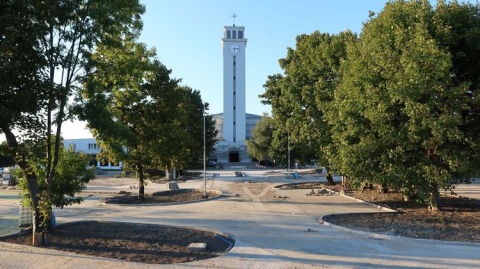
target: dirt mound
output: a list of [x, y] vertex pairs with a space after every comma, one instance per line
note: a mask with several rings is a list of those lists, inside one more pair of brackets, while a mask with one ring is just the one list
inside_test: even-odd
[[[221, 255], [230, 250], [234, 243], [233, 239], [207, 231], [159, 225], [136, 223], [87, 221], [89, 222], [75, 222], [59, 226], [51, 231], [52, 243], [47, 247], [52, 249], [127, 261], [156, 264], [168, 264], [189, 262], [213, 258]], [[10, 243], [30, 245], [32, 238], [31, 232], [22, 235], [10, 237], [2, 240]], [[189, 251], [188, 246], [192, 243], [206, 243], [206, 251]]]
[[[166, 203], [191, 202], [201, 201], [206, 199], [203, 196], [203, 190], [187, 189], [180, 189], [178, 190], [170, 190], [166, 191], [156, 192], [151, 195], [145, 195], [143, 200], [139, 199], [136, 193], [128, 192], [122, 192], [117, 195], [113, 197], [109, 197], [102, 199], [103, 202], [109, 204], [143, 204]], [[213, 198], [217, 197], [221, 194], [216, 191], [208, 191], [208, 198]]]
[[403, 197], [401, 193], [396, 192], [386, 193], [381, 193], [374, 189], [372, 190], [367, 189], [363, 191], [354, 191], [346, 194], [355, 198], [398, 211], [399, 213], [350, 214], [340, 215], [342, 214], [325, 216], [323, 219], [334, 224], [358, 230], [417, 238], [431, 239], [453, 241], [473, 242], [480, 243], [480, 200], [454, 196], [442, 195], [439, 200], [442, 206], [442, 211], [432, 211], [428, 209], [426, 205], [421, 205], [417, 203], [411, 203], [403, 201]]

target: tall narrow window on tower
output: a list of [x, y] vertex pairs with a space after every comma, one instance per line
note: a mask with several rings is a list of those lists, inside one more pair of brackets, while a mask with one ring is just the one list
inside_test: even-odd
[[243, 32], [244, 31], [240, 30], [238, 32], [238, 39], [243, 39]]
[[227, 39], [231, 39], [231, 34], [230, 30], [227, 30]]
[[236, 39], [236, 31], [234, 30], [232, 30], [232, 39]]
[[[233, 116], [233, 121], [232, 132], [234, 136], [234, 141], [237, 130], [237, 128], [235, 123], [237, 119], [237, 114], [235, 109], [232, 110]], [[236, 79], [235, 80], [237, 69], [236, 71], [236, 66], [237, 65], [233, 64], [232, 69], [233, 67], [233, 79], [232, 81], [234, 93], [235, 93], [237, 88], [237, 84]], [[236, 94], [233, 94], [232, 98], [232, 102], [233, 106], [236, 106], [237, 102], [237, 98]], [[233, 63], [237, 62], [236, 61], [236, 57], [235, 53], [239, 51], [234, 50], [233, 61]], [[231, 31], [233, 32], [233, 37], [235, 40], [235, 31]]]

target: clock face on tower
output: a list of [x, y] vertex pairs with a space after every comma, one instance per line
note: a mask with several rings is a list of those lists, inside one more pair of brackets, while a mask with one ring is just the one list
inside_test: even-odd
[[231, 44], [229, 48], [231, 53], [234, 55], [238, 54], [240, 50], [240, 46], [238, 44], [234, 43], [232, 44]]

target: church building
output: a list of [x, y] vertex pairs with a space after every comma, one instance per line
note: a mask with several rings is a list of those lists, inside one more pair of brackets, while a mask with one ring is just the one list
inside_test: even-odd
[[[261, 118], [262, 116], [246, 113], [246, 79], [245, 72], [246, 66], [245, 57], [247, 41], [245, 37], [245, 26], [225, 26], [223, 36], [221, 43], [223, 50], [223, 113], [213, 114], [213, 118], [216, 122], [216, 128], [218, 132], [217, 138], [218, 142], [215, 146], [215, 151], [210, 155], [210, 159], [213, 159], [219, 162], [251, 162], [252, 158], [247, 154], [245, 140], [251, 137], [251, 131], [255, 125]], [[237, 17], [234, 13], [233, 18]]]

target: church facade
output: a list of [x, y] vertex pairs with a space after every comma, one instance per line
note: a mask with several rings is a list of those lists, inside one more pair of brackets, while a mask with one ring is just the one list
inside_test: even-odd
[[215, 146], [215, 150], [210, 156], [210, 158], [220, 162], [251, 162], [252, 158], [247, 154], [245, 140], [251, 138], [251, 131], [255, 125], [261, 118], [262, 116], [246, 113], [246, 79], [245, 72], [246, 66], [245, 57], [247, 41], [245, 37], [245, 26], [232, 26], [225, 26], [221, 43], [223, 50], [223, 113], [214, 114], [213, 118], [216, 122], [216, 128], [218, 132], [217, 138], [218, 142]]

